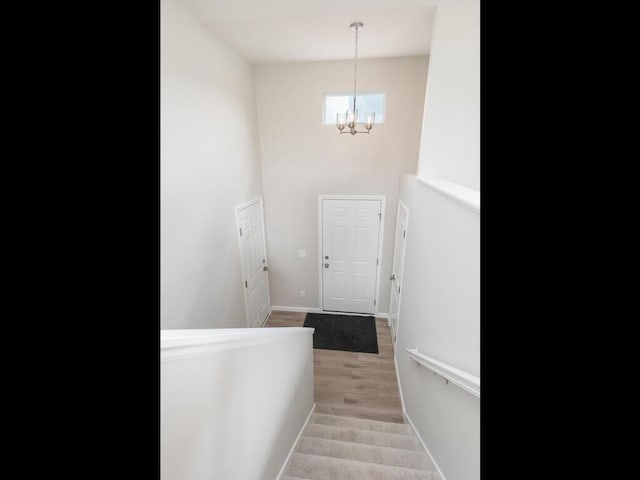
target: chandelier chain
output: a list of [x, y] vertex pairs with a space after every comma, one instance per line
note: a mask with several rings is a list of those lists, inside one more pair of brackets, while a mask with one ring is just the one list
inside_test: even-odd
[[[347, 108], [344, 114], [336, 113], [336, 126], [341, 134], [349, 134], [354, 135], [358, 133], [364, 133], [369, 134], [375, 123], [375, 111], [365, 112], [366, 119], [362, 123], [365, 129], [361, 131], [357, 130], [358, 120], [356, 112], [357, 94], [357, 78], [358, 56], [358, 45], [359, 29], [363, 27], [363, 23], [356, 21], [349, 26], [355, 30], [355, 42], [353, 90], [353, 98], [352, 109]], [[344, 127], [348, 127], [347, 131]]]
[[356, 104], [356, 98], [357, 76], [357, 66], [358, 44], [358, 33], [359, 29], [357, 25], [355, 27], [355, 45], [354, 68], [354, 87], [353, 106], [353, 110], [355, 116]]

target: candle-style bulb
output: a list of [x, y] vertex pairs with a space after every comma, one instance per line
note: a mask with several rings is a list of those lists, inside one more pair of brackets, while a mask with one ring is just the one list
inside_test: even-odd
[[369, 131], [372, 128], [375, 122], [375, 112], [369, 112], [367, 116], [366, 127]]

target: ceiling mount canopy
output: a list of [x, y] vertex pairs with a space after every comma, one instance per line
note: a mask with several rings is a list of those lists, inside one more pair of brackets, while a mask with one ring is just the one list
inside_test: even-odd
[[[348, 109], [344, 114], [337, 113], [336, 124], [340, 134], [347, 133], [354, 135], [357, 133], [365, 133], [369, 134], [375, 122], [375, 112], [366, 112], [364, 118], [366, 121], [361, 123], [366, 130], [360, 131], [356, 129], [358, 118], [358, 112], [356, 107], [357, 75], [358, 36], [359, 30], [363, 27], [363, 23], [358, 21], [351, 23], [350, 27], [355, 30], [355, 44], [354, 67], [354, 79], [353, 96], [352, 109]], [[349, 130], [345, 131], [345, 126], [349, 128]]]

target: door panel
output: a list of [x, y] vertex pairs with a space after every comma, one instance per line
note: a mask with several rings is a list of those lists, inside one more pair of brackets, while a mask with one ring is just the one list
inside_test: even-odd
[[397, 336], [399, 322], [402, 287], [402, 280], [405, 254], [409, 212], [407, 208], [402, 201], [398, 200], [397, 217], [395, 233], [393, 265], [392, 270], [390, 292], [389, 321], [395, 353], [395, 344]]
[[236, 207], [236, 215], [238, 230], [243, 280], [247, 317], [248, 327], [261, 327], [271, 310], [268, 277], [268, 273], [265, 269], [267, 261], [262, 203], [261, 199]]
[[374, 302], [377, 277], [377, 260], [380, 230], [381, 200], [344, 200], [322, 199], [322, 306], [323, 310], [359, 313], [374, 313], [375, 307]]

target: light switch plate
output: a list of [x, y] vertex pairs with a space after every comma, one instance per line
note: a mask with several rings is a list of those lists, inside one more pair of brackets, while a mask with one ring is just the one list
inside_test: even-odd
[[298, 250], [298, 254], [300, 258], [306, 258], [307, 256], [307, 251], [304, 249], [300, 249], [302, 250]]

